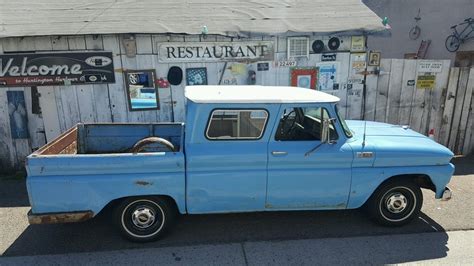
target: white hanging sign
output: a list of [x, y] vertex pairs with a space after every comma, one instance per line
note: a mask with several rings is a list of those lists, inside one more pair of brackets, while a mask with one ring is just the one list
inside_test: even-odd
[[159, 62], [206, 62], [229, 61], [273, 61], [274, 55], [274, 51], [273, 42], [269, 41], [246, 41], [244, 42], [165, 42], [157, 43]]

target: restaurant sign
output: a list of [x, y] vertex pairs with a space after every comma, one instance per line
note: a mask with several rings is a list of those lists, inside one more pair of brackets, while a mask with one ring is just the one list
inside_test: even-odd
[[0, 87], [17, 86], [65, 85], [70, 85], [100, 83], [111, 83], [115, 82], [112, 52], [71, 52], [69, 53], [32, 53], [6, 54], [0, 55]]
[[274, 51], [273, 42], [269, 41], [247, 41], [245, 42], [171, 42], [157, 43], [159, 62], [169, 63], [174, 62], [208, 62], [231, 61], [273, 61], [274, 55]]

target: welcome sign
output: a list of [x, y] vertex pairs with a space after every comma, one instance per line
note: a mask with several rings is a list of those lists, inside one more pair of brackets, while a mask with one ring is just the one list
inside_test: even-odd
[[273, 42], [269, 41], [248, 41], [244, 42], [188, 42], [184, 43], [180, 42], [173, 42], [157, 43], [159, 62], [169, 63], [176, 62], [208, 62], [231, 61], [272, 61], [274, 57], [274, 51]]
[[111, 83], [115, 82], [112, 53], [110, 52], [74, 52], [72, 53], [38, 53], [6, 54], [0, 55], [0, 87], [17, 86], [29, 86], [77, 84], [104, 83]]

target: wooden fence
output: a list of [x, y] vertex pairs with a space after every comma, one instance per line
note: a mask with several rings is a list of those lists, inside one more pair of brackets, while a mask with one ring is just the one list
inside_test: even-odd
[[427, 135], [431, 132], [436, 141], [448, 147], [456, 154], [466, 155], [473, 152], [474, 146], [474, 116], [473, 112], [474, 106], [473, 96], [474, 78], [474, 68], [449, 68], [450, 60], [442, 60], [442, 70], [436, 74], [434, 89], [418, 89], [416, 82], [419, 76], [418, 67], [421, 60], [393, 59], [382, 59], [379, 75], [367, 75], [366, 91], [360, 114], [353, 114], [352, 118], [384, 122], [393, 124], [408, 125], [417, 132]]

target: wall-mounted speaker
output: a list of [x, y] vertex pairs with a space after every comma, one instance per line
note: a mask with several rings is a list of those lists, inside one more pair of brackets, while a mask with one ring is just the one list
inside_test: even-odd
[[328, 48], [331, 50], [337, 50], [339, 48], [340, 44], [340, 39], [336, 37], [332, 37], [328, 42]]
[[324, 43], [320, 40], [315, 40], [312, 44], [312, 49], [314, 52], [315, 53], [321, 53], [324, 49]]

